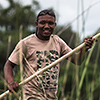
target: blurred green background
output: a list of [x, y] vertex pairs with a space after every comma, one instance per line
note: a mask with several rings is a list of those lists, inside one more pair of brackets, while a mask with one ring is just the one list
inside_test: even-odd
[[[59, 84], [58, 91], [57, 96], [58, 94], [58, 100], [100, 100], [100, 66], [99, 68], [100, 60], [100, 40], [99, 38], [97, 42], [94, 46], [87, 54], [84, 61], [80, 66], [74, 65], [68, 61], [65, 60], [60, 63], [61, 64], [59, 80]], [[2, 8], [4, 7], [1, 5], [0, 6], [0, 94], [1, 94], [7, 90], [6, 83], [4, 79], [4, 75], [3, 68], [6, 61], [9, 56], [16, 45], [20, 39], [20, 33], [22, 33], [22, 38], [34, 33], [35, 31], [35, 23], [36, 19], [37, 11], [41, 10], [41, 7], [39, 3], [35, 0], [33, 0], [32, 4], [30, 5], [23, 5], [19, 2], [17, 2], [14, 0], [8, 0], [9, 4], [10, 5], [6, 8]], [[71, 23], [70, 26], [62, 32], [61, 33], [59, 36], [73, 49], [81, 43], [80, 37], [78, 33], [72, 30]], [[15, 75], [14, 76], [16, 81], [20, 82], [20, 77], [19, 67], [16, 67], [14, 70]], [[57, 25], [56, 30], [55, 28], [54, 34], [58, 34], [63, 28], [65, 26], [61, 25]], [[4, 100], [18, 100], [15, 95], [11, 95], [6, 97], [5, 96]], [[98, 29], [94, 34], [94, 35], [100, 32], [100, 29]], [[21, 88], [18, 92], [19, 96], [21, 96]], [[83, 78], [83, 81], [80, 80]], [[49, 8], [52, 9], [54, 8]]]

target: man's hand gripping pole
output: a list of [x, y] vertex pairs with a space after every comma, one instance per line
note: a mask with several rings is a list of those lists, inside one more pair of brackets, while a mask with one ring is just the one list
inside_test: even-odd
[[[63, 60], [71, 56], [71, 55], [85, 46], [85, 42], [75, 48], [70, 52], [66, 54], [52, 63], [49, 65], [45, 67], [39, 71], [37, 71], [37, 72], [26, 79], [19, 83], [19, 85], [23, 85], [30, 81], [31, 80], [38, 75], [42, 73], [48, 69], [54, 66]], [[8, 89], [7, 91], [0, 95], [0, 99], [4, 98], [4, 97], [10, 93], [10, 91]], [[100, 37], [100, 33], [96, 34], [94, 37], [93, 35], [93, 39], [98, 39], [96, 38]]]

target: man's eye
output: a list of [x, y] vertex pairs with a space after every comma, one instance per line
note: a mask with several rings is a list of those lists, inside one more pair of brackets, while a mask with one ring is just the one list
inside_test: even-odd
[[41, 24], [45, 24], [45, 22], [43, 21], [41, 22], [39, 23]]
[[55, 23], [53, 22], [49, 22], [49, 25], [53, 25]]

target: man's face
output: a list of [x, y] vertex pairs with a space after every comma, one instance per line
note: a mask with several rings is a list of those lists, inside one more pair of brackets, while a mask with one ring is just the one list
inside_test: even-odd
[[51, 35], [53, 32], [56, 25], [54, 17], [47, 14], [46, 15], [40, 16], [39, 15], [38, 22], [36, 22], [37, 32], [38, 37], [43, 40], [48, 40]]

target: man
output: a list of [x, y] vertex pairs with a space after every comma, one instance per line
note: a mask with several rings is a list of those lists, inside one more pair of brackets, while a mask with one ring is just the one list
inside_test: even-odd
[[[36, 23], [36, 33], [29, 36], [23, 39], [19, 42], [14, 50], [7, 61], [5, 65], [4, 70], [5, 78], [8, 84], [8, 87], [10, 91], [16, 91], [18, 88], [18, 83], [14, 81], [13, 76], [13, 68], [17, 65], [19, 65], [22, 61], [23, 65], [24, 73], [25, 78], [29, 77], [37, 71], [48, 65], [53, 62], [59, 58], [72, 50], [63, 40], [56, 35], [52, 35], [54, 30], [56, 26], [55, 19], [56, 21], [56, 17], [53, 11], [47, 10], [43, 10], [38, 14]], [[57, 99], [56, 95], [58, 87], [59, 66], [59, 64], [58, 63], [57, 65], [56, 65], [44, 72], [40, 75], [30, 81], [24, 85], [24, 100], [55, 100]], [[90, 37], [85, 39], [86, 46], [86, 50], [88, 50], [90, 48], [91, 48], [93, 41], [92, 37]], [[78, 54], [74, 54], [73, 53], [74, 57], [72, 57], [72, 62], [76, 63], [75, 62], [76, 57], [77, 55], [79, 59], [80, 58], [83, 52], [82, 49]]]

